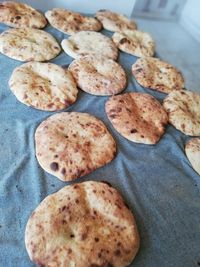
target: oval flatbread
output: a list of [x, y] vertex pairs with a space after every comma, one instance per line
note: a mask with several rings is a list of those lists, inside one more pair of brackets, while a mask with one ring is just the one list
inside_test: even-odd
[[66, 54], [67, 54], [73, 58], [78, 58], [76, 57], [94, 54], [102, 56], [116, 60], [118, 56], [118, 49], [110, 38], [102, 34], [97, 32], [87, 31], [81, 31], [71, 36], [67, 39], [64, 39], [61, 44], [62, 47]]
[[14, 70], [10, 79], [9, 84], [10, 88], [19, 101], [29, 106], [39, 109], [49, 111], [53, 111], [62, 109], [66, 108], [70, 105], [76, 101], [78, 90], [75, 82], [71, 73], [67, 70], [57, 65], [50, 63], [33, 62], [29, 62], [22, 65]]
[[155, 45], [154, 41], [151, 36], [147, 33], [135, 30], [125, 30], [122, 32], [115, 32], [112, 37], [113, 41], [120, 50], [126, 53], [139, 57], [153, 56], [154, 54], [155, 49]]
[[102, 23], [104, 29], [115, 32], [120, 32], [128, 29], [133, 30], [135, 30], [137, 27], [136, 23], [132, 20], [129, 19], [125, 16], [124, 15], [109, 11], [110, 10], [99, 10], [96, 14], [97, 19]]
[[22, 28], [26, 27], [33, 28], [43, 28], [46, 26], [47, 22], [43, 14], [42, 14], [30, 6], [26, 4], [17, 2], [10, 1], [7, 1], [0, 3], [0, 23], [3, 23], [11, 27], [18, 28]]
[[84, 16], [79, 13], [73, 12], [74, 11], [59, 8], [55, 8], [51, 10], [50, 10], [45, 13], [45, 15], [51, 25], [58, 30], [64, 33], [71, 35], [80, 31], [100, 31], [102, 27], [102, 24], [96, 19], [92, 17], [90, 17]]
[[87, 181], [87, 182], [66, 186], [57, 192], [46, 197], [35, 210], [30, 217], [27, 223], [25, 233], [25, 242], [27, 251], [31, 260], [35, 262], [38, 266], [66, 266], [89, 267], [105, 266], [106, 267], [121, 267], [128, 266], [134, 258], [139, 248], [139, 236], [136, 224], [132, 212], [128, 209], [119, 193], [112, 187], [107, 184], [101, 182]]
[[138, 59], [137, 60], [133, 65], [132, 68], [132, 72], [135, 78], [139, 84], [145, 87], [147, 87], [153, 90], [156, 90], [167, 94], [174, 90], [180, 90], [185, 87], [184, 86], [184, 81], [183, 77], [179, 71], [173, 66], [157, 58], [150, 57], [147, 57]]
[[121, 66], [116, 62], [111, 59], [108, 59], [104, 57], [98, 56], [94, 56], [90, 55], [92, 56], [87, 56], [81, 57], [75, 60], [70, 64], [69, 69], [72, 73], [76, 81], [78, 86], [84, 91], [91, 94], [96, 95], [112, 95], [117, 94], [124, 90], [126, 86], [126, 76], [125, 72]]
[[200, 175], [200, 138], [192, 138], [186, 143], [185, 150], [186, 155], [194, 170]]
[[113, 126], [120, 134], [129, 140], [137, 143], [152, 144], [156, 144], [164, 133], [165, 129], [168, 119], [167, 115], [161, 104], [152, 96], [148, 94], [138, 93], [128, 93], [116, 96], [112, 96], [106, 103], [105, 108], [107, 115]]
[[55, 57], [59, 54], [61, 50], [59, 45], [56, 41], [55, 38], [48, 33], [44, 31], [36, 29], [26, 28], [19, 29], [10, 29], [3, 32], [0, 36], [0, 52], [5, 55], [13, 59], [21, 61], [44, 61], [49, 60]]
[[200, 94], [189, 91], [182, 90], [180, 91], [176, 91], [172, 92], [164, 99], [163, 104], [164, 107], [167, 112], [169, 117], [169, 121], [174, 127], [182, 132], [187, 135], [196, 136], [200, 136]]
[[69, 181], [87, 174], [111, 161], [114, 157], [116, 153], [116, 145], [114, 140], [103, 123], [98, 119], [86, 113], [72, 112], [63, 112], [51, 116], [40, 124], [35, 133], [36, 156], [40, 164], [43, 169], [59, 178], [60, 180]]

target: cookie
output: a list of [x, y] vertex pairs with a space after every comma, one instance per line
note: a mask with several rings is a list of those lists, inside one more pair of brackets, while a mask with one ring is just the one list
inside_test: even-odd
[[115, 32], [112, 37], [113, 41], [120, 50], [126, 53], [139, 57], [153, 56], [154, 55], [155, 47], [155, 43], [151, 36], [147, 33], [135, 30], [125, 30], [122, 32]]
[[9, 81], [9, 85], [11, 90], [20, 102], [37, 109], [48, 111], [53, 111], [62, 109], [66, 108], [70, 105], [76, 101], [78, 90], [75, 82], [73, 77], [69, 71], [57, 65], [50, 63], [32, 62], [28, 62], [16, 68], [13, 72], [11, 77]]
[[59, 45], [53, 36], [46, 32], [41, 30], [28, 28], [22, 28], [18, 29], [9, 29], [0, 34], [0, 52], [5, 55], [13, 59], [21, 61], [44, 61], [49, 60], [55, 57], [59, 54], [61, 50]]
[[46, 26], [47, 22], [43, 14], [42, 14], [30, 6], [26, 4], [17, 2], [9, 1], [5, 1], [1, 3], [0, 4], [0, 23], [3, 23], [11, 27], [18, 28], [22, 28], [26, 27], [33, 28], [43, 28]]
[[147, 57], [138, 59], [137, 60], [133, 65], [132, 68], [132, 72], [136, 80], [140, 85], [163, 93], [167, 93], [167, 94], [174, 90], [180, 90], [184, 88], [184, 81], [183, 77], [179, 71], [173, 66], [157, 58], [150, 57]]
[[150, 144], [156, 144], [164, 133], [165, 129], [168, 119], [167, 115], [161, 104], [152, 96], [148, 94], [140, 93], [124, 93], [126, 94], [116, 96], [112, 96], [106, 103], [105, 107], [106, 113], [113, 126], [121, 135], [129, 140], [137, 143]]
[[41, 167], [46, 171], [57, 177], [63, 181], [69, 181], [85, 175], [106, 164], [112, 160], [116, 153], [116, 145], [114, 140], [109, 132], [103, 122], [91, 115], [86, 113], [74, 112], [61, 112], [61, 113], [53, 115], [48, 118], [39, 125], [36, 131], [35, 136], [36, 156]]
[[69, 69], [76, 81], [79, 88], [88, 93], [95, 95], [112, 95], [117, 94], [124, 90], [126, 86], [126, 76], [125, 72], [121, 66], [117, 63], [111, 59], [108, 59], [104, 57], [91, 55], [87, 56], [81, 57], [75, 60], [70, 64]]
[[65, 53], [69, 55], [70, 57], [75, 58], [82, 56], [93, 54], [106, 57], [111, 59], [116, 60], [118, 56], [118, 49], [110, 38], [102, 34], [97, 32], [87, 31], [81, 31], [71, 36], [67, 39], [64, 39], [61, 44], [62, 47]]
[[25, 242], [27, 251], [31, 260], [35, 262], [38, 266], [67, 266], [90, 267], [104, 266], [107, 267], [123, 267], [129, 265], [137, 254], [139, 247], [139, 236], [134, 217], [132, 213], [125, 204], [120, 194], [112, 187], [105, 183], [90, 181], [87, 182], [66, 186], [57, 192], [46, 197], [35, 210], [30, 217], [26, 226], [25, 235]]
[[51, 25], [58, 30], [64, 33], [71, 35], [80, 31], [100, 31], [102, 27], [102, 24], [96, 19], [92, 17], [89, 17], [81, 15], [80, 13], [74, 12], [70, 10], [58, 8], [53, 8], [55, 9], [50, 10], [45, 13], [45, 15]]
[[169, 117], [169, 121], [174, 127], [182, 132], [187, 135], [194, 136], [200, 136], [200, 94], [192, 92], [193, 91], [180, 90], [182, 91], [174, 91], [172, 92], [164, 99], [163, 104], [164, 107], [167, 112]]
[[200, 138], [192, 138], [186, 143], [185, 150], [186, 155], [194, 170], [200, 175]]
[[102, 23], [104, 29], [115, 32], [120, 32], [126, 30], [135, 30], [137, 27], [136, 23], [132, 20], [125, 16], [124, 15], [109, 11], [110, 10], [99, 10], [96, 14], [97, 19]]

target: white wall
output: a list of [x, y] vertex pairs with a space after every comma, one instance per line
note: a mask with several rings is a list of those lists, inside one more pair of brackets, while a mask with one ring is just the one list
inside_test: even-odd
[[38, 9], [45, 11], [54, 7], [61, 7], [75, 11], [86, 13], [95, 13], [97, 10], [102, 9], [108, 9], [125, 14], [128, 16], [130, 16], [132, 12], [135, 1], [136, 0], [36, 0], [38, 1], [30, 0], [23, 0], [20, 2], [24, 2], [29, 4], [35, 8]]
[[199, 41], [200, 41], [200, 0], [187, 0], [186, 4], [182, 12], [182, 14], [180, 20], [181, 25], [187, 30]]

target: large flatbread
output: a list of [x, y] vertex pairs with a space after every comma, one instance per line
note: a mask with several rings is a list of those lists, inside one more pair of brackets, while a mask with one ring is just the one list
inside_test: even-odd
[[111, 59], [108, 59], [104, 57], [91, 55], [87, 56], [81, 57], [75, 60], [70, 64], [69, 69], [72, 73], [79, 87], [86, 92], [95, 95], [112, 95], [120, 93], [126, 86], [126, 76], [125, 72], [121, 66], [116, 62]]
[[26, 27], [33, 28], [43, 28], [46, 26], [47, 22], [43, 14], [42, 14], [30, 6], [26, 4], [17, 2], [9, 1], [5, 1], [1, 3], [0, 4], [0, 23], [3, 23], [9, 26], [16, 28], [22, 28]]
[[186, 143], [185, 150], [186, 155], [192, 166], [195, 171], [200, 175], [200, 138], [192, 138]]
[[83, 183], [67, 186], [55, 193], [45, 198], [35, 210], [30, 217], [27, 224], [25, 234], [25, 242], [27, 251], [31, 260], [35, 262], [38, 266], [59, 267], [63, 266], [90, 267], [123, 267], [129, 265], [135, 257], [139, 247], [139, 236], [134, 217], [130, 210], [128, 209], [119, 193], [112, 187], [105, 183], [89, 181]]
[[71, 35], [80, 31], [100, 31], [102, 27], [102, 24], [96, 19], [92, 17], [90, 17], [84, 16], [79, 13], [64, 9], [59, 8], [55, 8], [51, 10], [50, 10], [45, 13], [45, 15], [51, 25], [58, 30], [64, 33]]
[[137, 143], [152, 144], [156, 144], [164, 133], [165, 129], [168, 119], [167, 115], [161, 104], [152, 96], [148, 94], [140, 93], [126, 93], [124, 94], [110, 97], [110, 99], [106, 103], [105, 108], [107, 115], [113, 126], [120, 134], [129, 140]]
[[180, 90], [184, 88], [184, 81], [183, 77], [179, 71], [173, 66], [157, 58], [149, 57], [144, 57], [146, 58], [141, 58], [136, 61], [133, 65], [132, 68], [132, 72], [135, 78], [139, 84], [145, 87], [165, 93], [169, 93], [174, 90]]
[[116, 153], [116, 145], [114, 140], [102, 121], [86, 113], [72, 112], [63, 112], [51, 116], [40, 124], [36, 131], [35, 136], [36, 154], [38, 161], [43, 169], [59, 178], [60, 180], [69, 181], [87, 174], [111, 161], [114, 157]]
[[110, 38], [102, 34], [97, 32], [87, 31], [81, 31], [71, 36], [67, 39], [64, 39], [61, 44], [62, 47], [66, 54], [67, 54], [73, 58], [78, 58], [76, 57], [83, 56], [93, 54], [102, 56], [116, 60], [118, 56], [118, 50], [116, 46]]
[[21, 61], [44, 61], [49, 60], [55, 57], [59, 54], [61, 50], [59, 45], [53, 36], [46, 32], [41, 30], [28, 28], [22, 28], [18, 29], [10, 29], [3, 32], [0, 36], [0, 52], [5, 55], [13, 59]]
[[18, 67], [14, 70], [10, 79], [9, 84], [10, 88], [19, 101], [29, 106], [39, 109], [49, 111], [53, 111], [62, 109], [66, 108], [70, 105], [76, 101], [78, 90], [75, 82], [72, 75], [68, 70], [61, 67], [57, 65], [50, 63], [32, 62], [28, 62]]
[[134, 30], [138, 27], [137, 26], [135, 22], [124, 15], [120, 14], [107, 10], [99, 10], [96, 14], [97, 19], [102, 23], [104, 29], [115, 32], [120, 32], [128, 29], [130, 30]]
[[135, 30], [125, 30], [122, 32], [115, 32], [112, 37], [112, 39], [118, 48], [122, 51], [129, 54], [139, 57], [153, 56], [154, 55], [155, 47], [155, 43], [153, 39], [148, 33]]
[[200, 94], [192, 92], [193, 91], [180, 90], [182, 91], [174, 91], [172, 92], [164, 99], [163, 104], [164, 107], [167, 112], [169, 117], [169, 121], [174, 127], [182, 132], [187, 135], [196, 136], [200, 136]]

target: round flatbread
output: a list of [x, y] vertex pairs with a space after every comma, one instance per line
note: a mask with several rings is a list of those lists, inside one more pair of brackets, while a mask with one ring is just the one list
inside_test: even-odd
[[63, 112], [51, 116], [40, 124], [36, 131], [35, 135], [36, 155], [40, 164], [43, 169], [59, 178], [60, 180], [69, 181], [87, 174], [111, 161], [114, 157], [116, 153], [116, 145], [114, 140], [102, 121], [86, 113], [72, 112]]
[[125, 72], [121, 66], [117, 63], [111, 59], [108, 59], [104, 57], [91, 55], [87, 56], [81, 57], [75, 60], [70, 64], [69, 69], [72, 73], [76, 81], [78, 86], [84, 91], [91, 94], [96, 95], [112, 95], [117, 94], [124, 90], [126, 86], [126, 76]]
[[113, 41], [120, 50], [129, 54], [139, 57], [153, 56], [154, 54], [155, 49], [155, 45], [154, 41], [151, 36], [147, 33], [135, 30], [125, 30], [122, 32], [115, 32], [112, 37]]
[[110, 38], [102, 34], [97, 32], [87, 31], [81, 31], [71, 36], [67, 39], [64, 39], [61, 44], [62, 47], [65, 52], [65, 53], [74, 58], [76, 58], [80, 56], [83, 56], [93, 54], [102, 56], [116, 60], [118, 56], [118, 49]]
[[30, 217], [27, 224], [25, 232], [25, 242], [27, 251], [31, 260], [40, 266], [66, 266], [89, 267], [105, 266], [106, 267], [123, 267], [129, 265], [137, 254], [139, 247], [139, 236], [135, 220], [132, 213], [125, 204], [120, 194], [112, 187], [107, 184], [100, 182], [88, 181], [83, 183], [67, 186], [55, 193], [46, 197], [35, 210]]
[[19, 101], [29, 106], [31, 106], [37, 109], [48, 111], [53, 111], [62, 109], [66, 108], [70, 105], [76, 101], [78, 90], [75, 82], [73, 77], [69, 71], [57, 65], [50, 63], [33, 62], [29, 62], [22, 65], [14, 70], [10, 79], [9, 84], [10, 88]]
[[3, 32], [0, 36], [0, 52], [5, 55], [13, 59], [21, 61], [44, 61], [49, 60], [55, 57], [59, 54], [61, 50], [59, 45], [53, 36], [46, 32], [41, 30], [28, 28], [22, 28], [18, 29], [10, 29]]
[[139, 84], [145, 87], [147, 87], [153, 90], [156, 90], [167, 94], [174, 90], [180, 90], [185, 87], [184, 86], [184, 81], [183, 77], [179, 71], [173, 66], [157, 58], [150, 57], [147, 57], [138, 59], [137, 60], [133, 65], [132, 68], [132, 72], [135, 78]]
[[200, 175], [200, 138], [192, 138], [186, 143], [185, 150], [186, 155], [194, 170]]
[[45, 13], [45, 15], [51, 25], [58, 30], [64, 33], [71, 35], [80, 31], [100, 31], [102, 27], [102, 24], [96, 19], [92, 17], [90, 17], [84, 16], [79, 13], [73, 12], [74, 11], [59, 8], [55, 8], [51, 10], [50, 10]]
[[102, 23], [104, 29], [115, 32], [120, 32], [128, 29], [133, 30], [135, 30], [137, 27], [136, 23], [132, 20], [129, 19], [125, 16], [124, 15], [109, 11], [110, 10], [99, 10], [96, 14], [97, 19]]
[[3, 23], [9, 26], [16, 28], [22, 28], [26, 27], [33, 28], [43, 28], [46, 26], [47, 22], [43, 14], [42, 14], [30, 6], [26, 4], [17, 2], [10, 1], [7, 1], [0, 3], [0, 23]]
[[152, 144], [156, 144], [164, 133], [165, 129], [165, 125], [167, 124], [168, 120], [167, 114], [160, 103], [152, 96], [148, 94], [140, 93], [128, 93], [116, 96], [112, 96], [106, 103], [105, 108], [107, 115], [113, 126], [120, 134], [129, 140], [137, 143]]
[[163, 104], [164, 107], [167, 112], [169, 117], [169, 121], [174, 127], [182, 132], [187, 135], [196, 136], [200, 136], [200, 94], [189, 91], [182, 90], [180, 91], [176, 91], [172, 92], [164, 99]]

